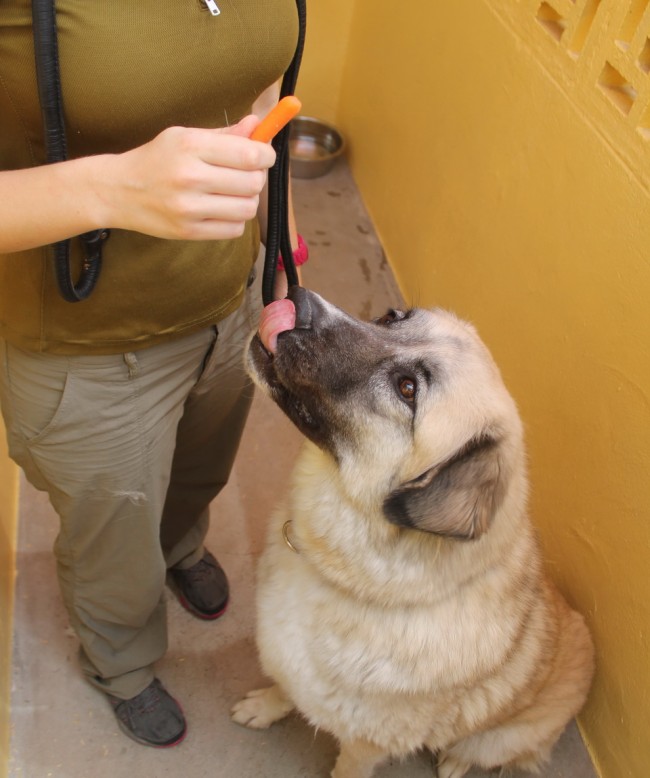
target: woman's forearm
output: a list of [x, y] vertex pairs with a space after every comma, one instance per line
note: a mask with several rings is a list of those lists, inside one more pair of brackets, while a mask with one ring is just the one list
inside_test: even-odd
[[101, 179], [101, 171], [110, 159], [105, 157], [90, 157], [33, 168], [0, 172], [0, 253], [16, 252], [51, 243], [104, 226], [100, 221], [103, 210], [97, 196], [94, 182]]
[[266, 172], [276, 158], [271, 145], [250, 140], [249, 135], [260, 120], [252, 114], [232, 127], [217, 129], [169, 128], [144, 145], [118, 155], [101, 155], [27, 169], [0, 172], [0, 253], [14, 252], [53, 242], [101, 227], [127, 229], [162, 238], [188, 240], [216, 240], [233, 238], [243, 234], [246, 222], [256, 216], [260, 193], [266, 181]]

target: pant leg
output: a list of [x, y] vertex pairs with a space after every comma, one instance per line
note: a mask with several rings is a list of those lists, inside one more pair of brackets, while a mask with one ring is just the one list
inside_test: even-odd
[[253, 385], [244, 368], [244, 351], [251, 334], [257, 326], [262, 306], [260, 279], [250, 284], [240, 308], [218, 324], [216, 341], [199, 380], [188, 397], [179, 426], [170, 482], [163, 514], [161, 541], [168, 567], [188, 568], [202, 557], [204, 540], [209, 526], [209, 505], [226, 483], [230, 473], [253, 397]]
[[0, 365], [0, 387], [11, 455], [37, 488], [46, 490], [61, 522], [54, 550], [62, 594], [72, 625], [80, 638], [83, 669], [91, 683], [119, 697], [129, 698], [147, 686], [153, 678], [152, 664], [164, 654], [167, 644], [165, 610], [163, 597], [166, 566], [160, 543], [160, 520], [167, 490], [178, 425], [186, 399], [198, 377], [214, 335], [209, 330], [136, 353], [112, 356], [70, 357], [26, 352], [4, 343]]

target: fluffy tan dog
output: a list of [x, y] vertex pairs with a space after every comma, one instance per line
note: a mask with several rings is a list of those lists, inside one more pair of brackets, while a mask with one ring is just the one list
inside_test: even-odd
[[342, 746], [332, 778], [365, 778], [387, 757], [403, 757], [424, 746], [437, 753], [439, 778], [461, 778], [474, 764], [487, 769], [502, 765], [534, 770], [547, 759], [560, 733], [585, 702], [593, 672], [593, 645], [582, 617], [572, 610], [544, 574], [539, 547], [526, 511], [527, 481], [522, 429], [517, 410], [489, 353], [471, 326], [440, 310], [392, 311], [372, 323], [359, 322], [305, 289], [293, 289], [288, 300], [272, 306], [249, 348], [248, 367], [257, 382], [309, 439], [295, 469], [287, 501], [274, 514], [259, 571], [257, 640], [263, 668], [276, 685], [252, 692], [232, 709], [235, 722], [263, 729], [296, 708], [315, 726], [333, 732]]

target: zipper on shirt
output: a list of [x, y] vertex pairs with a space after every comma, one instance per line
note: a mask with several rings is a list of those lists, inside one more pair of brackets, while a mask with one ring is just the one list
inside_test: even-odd
[[217, 16], [220, 15], [220, 10], [217, 4], [214, 0], [201, 0], [213, 16]]

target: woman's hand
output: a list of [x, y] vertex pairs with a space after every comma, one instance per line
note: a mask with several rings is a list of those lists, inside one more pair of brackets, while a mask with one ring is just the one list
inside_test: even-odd
[[216, 240], [236, 237], [242, 234], [245, 222], [255, 218], [267, 171], [274, 163], [275, 153], [271, 145], [250, 140], [248, 136], [260, 121], [252, 114], [228, 129], [168, 128], [148, 143], [122, 154], [93, 156], [22, 170], [0, 172], [0, 253], [14, 252], [51, 243], [101, 227], [133, 230], [158, 237], [187, 240]]
[[164, 238], [188, 240], [217, 240], [237, 237], [243, 233], [245, 224], [256, 217], [260, 193], [265, 186], [267, 171], [275, 162], [275, 152], [270, 145], [248, 140], [259, 119], [251, 115], [232, 127], [213, 130], [173, 127], [165, 130], [150, 142], [115, 158], [98, 193], [106, 208], [106, 215], [102, 222], [108, 226], [117, 226]]

